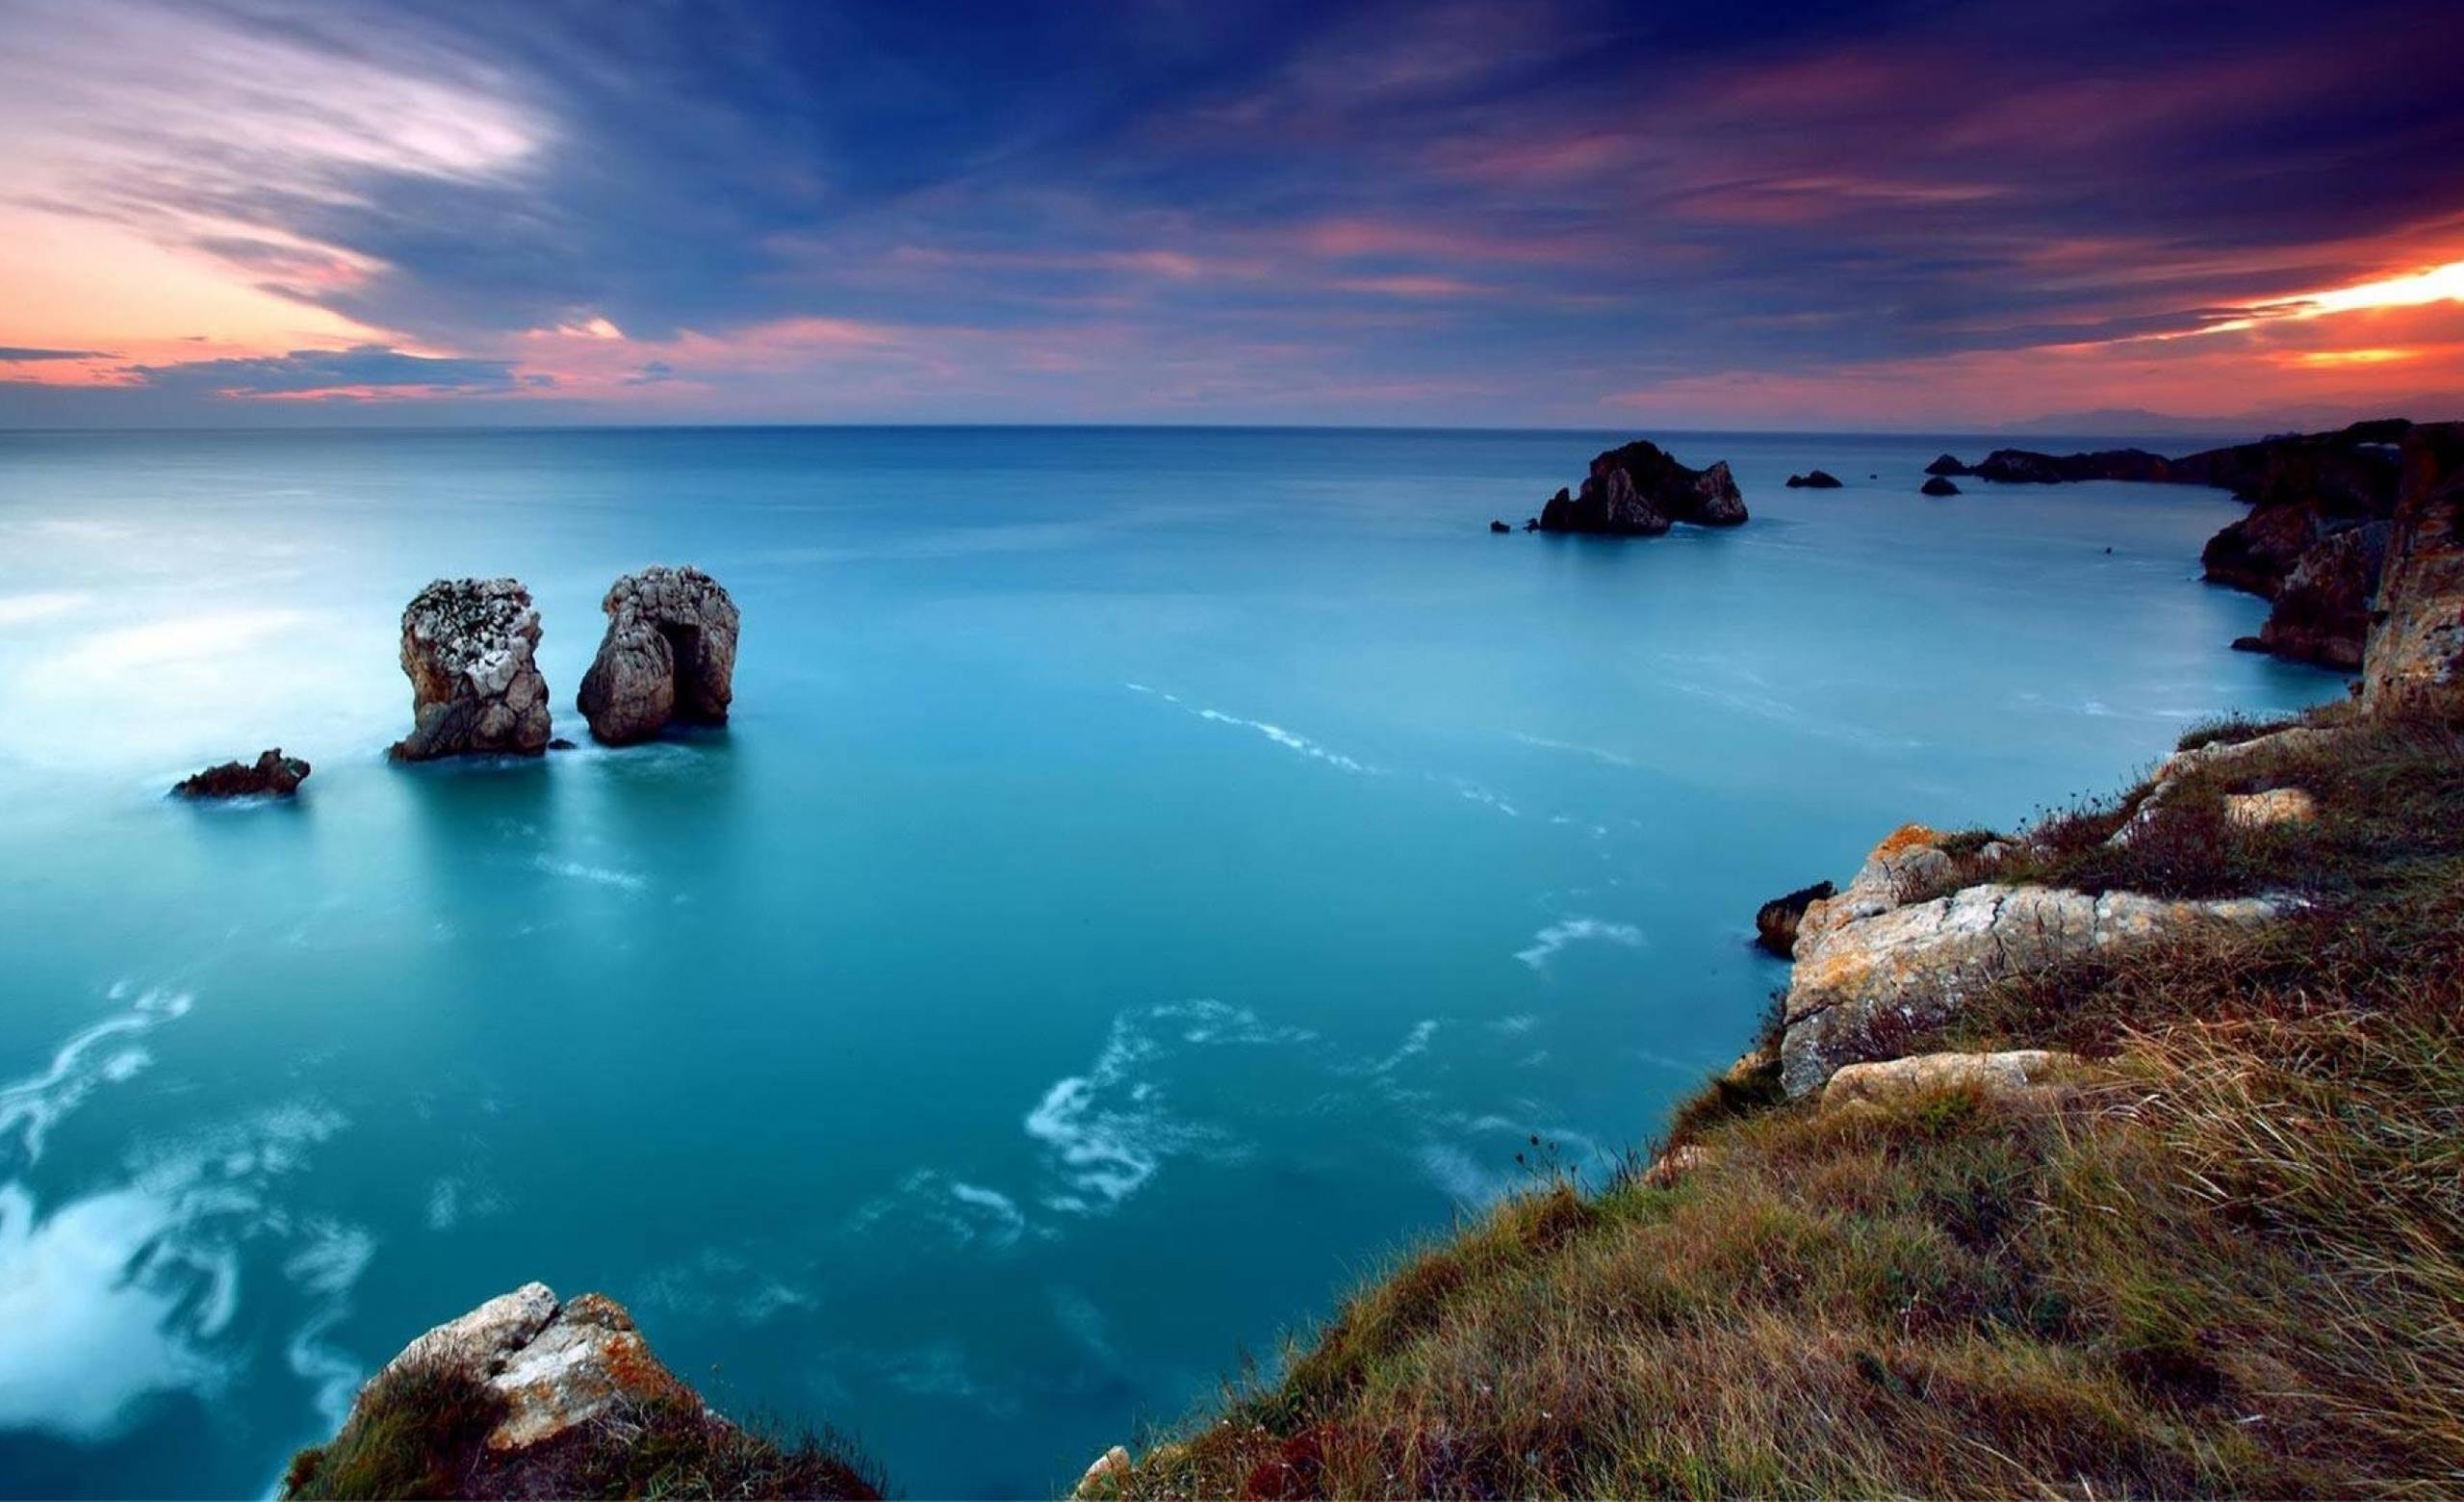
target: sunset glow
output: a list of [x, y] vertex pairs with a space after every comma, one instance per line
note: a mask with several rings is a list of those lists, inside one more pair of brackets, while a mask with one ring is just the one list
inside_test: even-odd
[[[2451, 402], [2464, 386], [2464, 185], [2448, 85], [2398, 40], [2431, 21], [2413, 8], [2252, 18], [2232, 49], [2133, 88], [2091, 28], [2071, 42], [1979, 14], [1962, 45], [1789, 30], [1749, 52], [1673, 33], [1656, 43], [1690, 59], [1637, 94], [1613, 38], [1649, 20], [1573, 0], [1514, 15], [1477, 4], [1319, 25], [1219, 18], [1205, 56], [1240, 59], [1081, 141], [1045, 145], [1044, 100], [1007, 91], [1015, 59], [945, 37], [931, 67], [970, 102], [936, 138], [863, 90], [782, 88], [798, 66], [829, 75], [837, 54], [801, 55], [783, 11], [772, 75], [704, 58], [661, 83], [691, 108], [644, 108], [616, 65], [545, 16], [487, 25], [376, 9], [295, 16], [146, 0], [107, 8], [16, 0], [0, 90], [13, 189], [0, 203], [0, 422], [247, 421], [249, 411], [383, 408], [443, 420], [1136, 420], [1597, 423], [1634, 410], [1695, 426], [1792, 420], [1897, 425], [2015, 422], [2080, 406], [2215, 416]], [[2269, 169], [2231, 142], [2299, 128], [2380, 167], [2367, 181]], [[1082, 81], [1090, 99], [1129, 98], [1165, 54], [1117, 57]], [[1943, 93], [1928, 81], [2022, 55], [2025, 88]], [[1066, 67], [1102, 33], [1057, 22], [1024, 45]], [[2384, 59], [2366, 82], [2341, 70], [2355, 56]], [[1499, 87], [1540, 74], [1549, 92]]]

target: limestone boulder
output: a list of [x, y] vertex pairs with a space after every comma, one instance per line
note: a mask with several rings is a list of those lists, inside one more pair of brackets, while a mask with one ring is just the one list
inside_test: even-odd
[[740, 612], [723, 586], [697, 568], [656, 566], [616, 580], [602, 603], [609, 624], [594, 660], [580, 686], [577, 703], [597, 740], [623, 745], [652, 738], [669, 724], [724, 724], [730, 712], [740, 625]]
[[515, 579], [438, 581], [420, 591], [403, 610], [399, 660], [414, 688], [414, 729], [390, 750], [396, 760], [420, 761], [461, 755], [541, 755], [551, 737], [551, 716], [547, 687], [534, 660], [542, 625], [527, 589]]
[[1822, 1089], [1821, 1105], [1827, 1110], [1861, 1101], [1883, 1103], [1920, 1095], [1969, 1089], [1999, 1104], [2028, 1103], [2051, 1092], [2060, 1076], [2078, 1067], [2076, 1056], [2054, 1050], [2021, 1049], [1993, 1052], [1940, 1052], [1844, 1065], [1833, 1074]]
[[564, 1304], [544, 1283], [534, 1282], [501, 1296], [412, 1340], [363, 1390], [361, 1405], [388, 1375], [406, 1368], [434, 1367], [457, 1373], [491, 1389], [506, 1402], [506, 1414], [483, 1440], [490, 1451], [518, 1451], [549, 1440], [602, 1414], [624, 1399], [692, 1398], [691, 1389], [658, 1361], [622, 1306], [601, 1294], [585, 1294]]

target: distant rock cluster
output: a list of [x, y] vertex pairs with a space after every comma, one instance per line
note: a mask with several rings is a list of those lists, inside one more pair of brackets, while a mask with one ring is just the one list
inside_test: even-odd
[[[413, 598], [403, 614], [400, 661], [414, 690], [414, 729], [390, 751], [397, 761], [422, 761], [467, 755], [538, 756], [553, 746], [548, 688], [534, 659], [542, 626], [528, 590], [518, 580], [436, 580]], [[723, 724], [731, 705], [740, 614], [725, 588], [699, 569], [658, 566], [618, 579], [603, 603], [610, 623], [576, 702], [599, 740], [624, 745], [650, 738], [670, 723]]]
[[1747, 509], [1726, 461], [1717, 461], [1702, 471], [1686, 466], [1650, 441], [1638, 440], [1595, 456], [1578, 492], [1560, 488], [1526, 530], [1624, 536], [1658, 536], [1679, 523], [1708, 527], [1734, 527], [1748, 520]]
[[279, 748], [263, 751], [252, 764], [232, 761], [202, 770], [181, 781], [172, 790], [176, 795], [195, 799], [225, 799], [243, 797], [292, 797], [311, 771], [309, 762], [285, 756]]

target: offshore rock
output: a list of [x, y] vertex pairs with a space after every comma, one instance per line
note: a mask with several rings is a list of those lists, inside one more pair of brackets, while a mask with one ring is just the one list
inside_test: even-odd
[[542, 755], [549, 739], [551, 719], [546, 686], [533, 659], [542, 629], [527, 589], [514, 579], [434, 581], [414, 597], [403, 612], [400, 661], [413, 686], [415, 724], [412, 733], [390, 749], [396, 760], [419, 761], [457, 755]]
[[1815, 488], [1824, 489], [1842, 488], [1843, 482], [1827, 471], [1816, 469], [1803, 476], [1791, 475], [1785, 482], [1786, 488]]
[[[2049, 484], [2092, 479], [2165, 481], [2172, 479], [2170, 460], [2145, 450], [2126, 449], [2057, 455], [2034, 451], [2004, 449], [1992, 453], [1969, 472], [1977, 478], [1995, 482]], [[1938, 470], [1929, 466], [1929, 473], [1938, 475], [1962, 472]]]
[[1756, 922], [1758, 945], [1785, 959], [1792, 956], [1804, 914], [1812, 902], [1835, 896], [1836, 890], [1832, 882], [1824, 880], [1765, 902], [1757, 912]]
[[1933, 497], [1948, 497], [1963, 494], [1961, 487], [1944, 476], [1937, 475], [1923, 482], [1919, 487], [1922, 494]]
[[173, 793], [187, 798], [217, 799], [254, 796], [292, 797], [312, 769], [305, 760], [285, 757], [279, 748], [263, 751], [253, 764], [233, 761], [202, 770], [173, 786]]
[[617, 579], [602, 604], [610, 621], [593, 663], [581, 683], [577, 702], [597, 739], [613, 745], [650, 739], [669, 723], [721, 724], [728, 718], [741, 617], [724, 587], [699, 569], [657, 566]]
[[1971, 468], [1953, 455], [1945, 453], [1927, 465], [1924, 472], [1933, 477], [1966, 476], [1972, 473]]
[[2403, 445], [2401, 480], [2389, 555], [2369, 640], [2364, 672], [2364, 703], [2374, 710], [2390, 709], [2454, 694], [2464, 683], [2464, 424], [2440, 424], [2412, 428]]
[[1703, 471], [1690, 468], [1648, 441], [1638, 440], [1596, 456], [1578, 495], [1562, 488], [1545, 505], [1538, 520], [1541, 531], [1656, 537], [1679, 522], [1713, 527], [1740, 526], [1749, 516], [1726, 461], [1718, 461]]

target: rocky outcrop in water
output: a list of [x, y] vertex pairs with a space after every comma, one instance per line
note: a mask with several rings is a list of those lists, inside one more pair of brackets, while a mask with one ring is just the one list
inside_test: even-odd
[[1926, 496], [1938, 498], [1962, 495], [1962, 488], [1952, 480], [1937, 474], [1923, 482], [1918, 489]]
[[[1992, 482], [2050, 484], [2093, 479], [2165, 481], [2173, 479], [2169, 460], [2150, 452], [2133, 448], [2059, 455], [2018, 449], [1997, 449], [1966, 474]], [[1961, 472], [1929, 468], [1929, 472], [1937, 475]]]
[[2392, 524], [2389, 556], [2379, 592], [2364, 668], [2364, 701], [2373, 708], [2390, 708], [2424, 699], [2456, 693], [2464, 684], [2464, 423], [2429, 425], [2410, 430], [2403, 444], [2400, 491]]
[[1782, 1085], [1792, 1098], [1820, 1089], [1842, 1065], [1896, 1055], [1895, 1037], [1943, 1021], [1968, 997], [1998, 981], [2116, 947], [2147, 943], [2202, 926], [2250, 925], [2272, 920], [2290, 909], [2290, 900], [2263, 896], [2180, 902], [2118, 891], [2096, 894], [2049, 887], [1987, 883], [1912, 903], [1905, 895], [1954, 869], [1941, 837], [1920, 826], [1907, 826], [1878, 845], [1846, 892], [1810, 906], [1799, 927], [1794, 972], [1784, 1001], [1780, 1061]]
[[699, 569], [657, 566], [617, 579], [602, 604], [609, 622], [598, 653], [579, 688], [578, 705], [599, 741], [622, 745], [654, 738], [669, 723], [719, 725], [729, 717], [740, 620], [738, 609], [725, 589]]
[[1925, 474], [1936, 477], [1965, 476], [1973, 473], [1969, 467], [1955, 456], [1946, 453], [1940, 455], [1925, 467]]
[[546, 686], [533, 659], [541, 634], [540, 619], [526, 588], [514, 579], [436, 581], [419, 592], [403, 611], [399, 660], [413, 686], [415, 724], [412, 733], [390, 749], [396, 760], [418, 761], [459, 755], [542, 755], [550, 738], [551, 715]]
[[1830, 489], [1842, 488], [1843, 482], [1827, 471], [1816, 469], [1805, 475], [1791, 475], [1785, 482], [1786, 488], [1804, 488]]
[[1812, 902], [1834, 896], [1836, 890], [1833, 882], [1823, 880], [1763, 903], [1756, 915], [1757, 942], [1765, 950], [1784, 958], [1792, 956], [1804, 914]]
[[1737, 526], [1748, 520], [1748, 512], [1725, 460], [1702, 470], [1691, 469], [1648, 441], [1638, 440], [1596, 456], [1578, 494], [1562, 489], [1545, 505], [1538, 520], [1542, 531], [1633, 536], [1658, 536], [1680, 522], [1709, 527]]
[[181, 781], [171, 790], [179, 796], [201, 799], [222, 799], [252, 796], [292, 796], [312, 770], [309, 762], [285, 756], [279, 748], [263, 751], [253, 764], [234, 761], [204, 769]]

